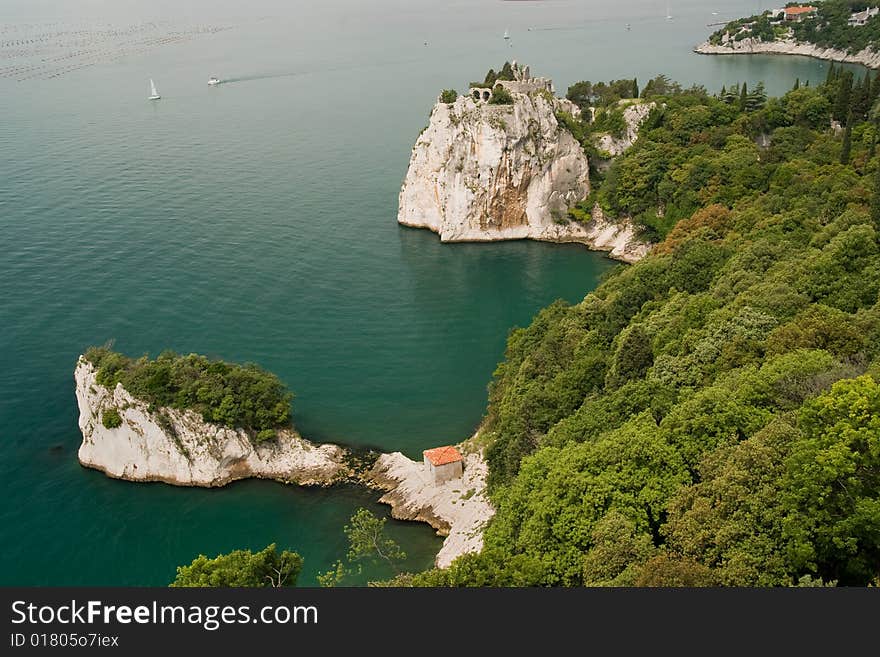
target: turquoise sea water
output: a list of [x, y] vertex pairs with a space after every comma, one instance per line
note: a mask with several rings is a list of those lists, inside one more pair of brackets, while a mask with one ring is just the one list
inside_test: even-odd
[[[315, 440], [403, 451], [416, 458], [425, 447], [465, 439], [480, 422], [491, 372], [502, 357], [506, 333], [556, 298], [579, 301], [613, 263], [578, 246], [529, 243], [442, 245], [429, 233], [397, 227], [397, 195], [411, 147], [440, 88], [459, 86], [514, 57], [556, 80], [558, 90], [579, 79], [666, 75], [713, 89], [738, 81], [765, 80], [771, 93], [785, 91], [795, 78], [824, 80], [827, 64], [802, 58], [716, 58], [693, 55], [689, 49], [710, 32], [705, 23], [753, 12], [755, 3], [732, 0], [719, 18], [705, 2], [672, 3], [675, 21], [665, 21], [665, 2], [541, 2], [378, 0], [369, 3], [245, 2], [155, 2], [80, 0], [6, 0], [0, 7], [0, 414], [2, 502], [0, 506], [0, 584], [167, 584], [179, 563], [239, 547], [260, 548], [271, 542], [297, 550], [307, 559], [302, 585], [346, 552], [342, 526], [359, 505], [387, 514], [372, 492], [351, 488], [309, 490], [258, 481], [240, 482], [218, 491], [116, 482], [77, 465], [79, 437], [72, 374], [76, 357], [86, 346], [114, 339], [116, 348], [133, 355], [170, 349], [262, 364], [295, 390], [294, 417], [300, 431]], [[409, 568], [429, 566], [440, 542], [426, 525], [392, 522], [391, 529], [410, 555]], [[149, 77], [155, 79], [163, 100], [147, 103]], [[210, 74], [230, 81], [216, 88], [205, 85]]]

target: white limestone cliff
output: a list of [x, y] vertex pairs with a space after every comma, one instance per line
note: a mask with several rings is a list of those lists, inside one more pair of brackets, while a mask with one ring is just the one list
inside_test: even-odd
[[[451, 104], [438, 101], [432, 111], [429, 124], [416, 141], [399, 197], [398, 222], [403, 225], [430, 229], [438, 234], [443, 242], [490, 241], [517, 239], [531, 239], [558, 242], [578, 242], [600, 251], [606, 248], [594, 239], [608, 228], [581, 224], [568, 218], [568, 208], [586, 199], [590, 191], [589, 164], [583, 149], [570, 132], [558, 123], [556, 113], [561, 110], [577, 116], [579, 109], [569, 101], [553, 97], [551, 81], [541, 78], [529, 78], [503, 84], [514, 100], [511, 105], [494, 105], [475, 98], [473, 94], [460, 96]], [[620, 234], [634, 239], [634, 233], [622, 227]]]
[[[76, 393], [80, 413], [79, 424], [84, 439], [77, 455], [82, 466], [98, 469], [111, 477], [135, 481], [159, 481], [176, 485], [209, 487], [222, 486], [232, 481], [249, 477], [264, 478], [305, 485], [328, 485], [347, 474], [342, 448], [334, 445], [315, 445], [302, 438], [293, 430], [280, 430], [275, 440], [255, 446], [244, 431], [205, 422], [196, 412], [164, 408], [153, 414], [145, 402], [133, 397], [119, 384], [112, 390], [97, 383], [95, 367], [81, 356], [75, 371]], [[110, 408], [116, 409], [122, 420], [121, 426], [111, 429], [104, 426], [101, 415]]]
[[809, 43], [798, 42], [791, 37], [770, 42], [765, 42], [749, 37], [739, 41], [729, 38], [720, 44], [713, 44], [707, 41], [695, 47], [694, 53], [715, 55], [748, 54], [777, 54], [806, 56], [826, 60], [850, 63], [861, 64], [871, 68], [880, 68], [880, 53], [869, 48], [853, 53], [843, 50], [831, 48], [825, 48]]
[[623, 117], [626, 124], [626, 129], [623, 135], [618, 138], [608, 133], [597, 135], [595, 139], [595, 145], [601, 151], [613, 157], [622, 154], [634, 144], [638, 137], [638, 132], [641, 126], [652, 110], [656, 107], [656, 103], [627, 99], [619, 102], [624, 106]]

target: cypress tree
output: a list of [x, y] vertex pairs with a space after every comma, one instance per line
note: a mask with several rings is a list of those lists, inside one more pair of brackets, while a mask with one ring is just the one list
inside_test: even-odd
[[846, 128], [844, 134], [840, 158], [840, 164], [846, 165], [850, 163], [851, 150], [852, 128], [852, 116], [848, 117]]
[[810, 87], [810, 80], [808, 79], [805, 84], [805, 87]]
[[640, 93], [639, 86], [636, 78], [633, 79], [632, 97], [635, 98], [639, 98]]
[[727, 95], [726, 85], [723, 85], [720, 92], [719, 97], [720, 99], [724, 100]]
[[739, 104], [739, 108], [741, 111], [745, 110], [748, 96], [747, 83], [744, 82], [742, 86], [740, 95]]
[[866, 110], [864, 107], [868, 98], [868, 92], [865, 87], [864, 80], [861, 80], [854, 85], [852, 92], [849, 115], [858, 118], [863, 117]]
[[800, 87], [800, 81], [799, 77], [797, 77], [793, 89], [794, 90], [798, 90]]
[[874, 78], [871, 88], [870, 99], [870, 104], [873, 105], [874, 101], [876, 101], [879, 96], [880, 98], [880, 71], [878, 71]]
[[825, 85], [829, 85], [837, 79], [837, 74], [833, 61], [829, 67], [828, 72], [826, 78]]
[[853, 75], [851, 71], [844, 71], [839, 78], [839, 87], [836, 100], [834, 106], [833, 117], [838, 121], [844, 121], [850, 112], [851, 107]]

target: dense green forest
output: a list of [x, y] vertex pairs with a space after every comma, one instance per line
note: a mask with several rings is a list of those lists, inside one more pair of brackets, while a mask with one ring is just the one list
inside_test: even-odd
[[[205, 421], [247, 430], [255, 442], [274, 439], [276, 429], [290, 426], [292, 394], [276, 376], [252, 364], [236, 365], [194, 354], [183, 356], [170, 351], [163, 352], [155, 360], [145, 356], [134, 360], [106, 347], [91, 347], [85, 354], [85, 358], [95, 366], [97, 383], [112, 388], [119, 382], [132, 395], [147, 402], [156, 409], [163, 407], [194, 410], [200, 413]], [[117, 412], [116, 417], [105, 411], [103, 421], [108, 428], [122, 424]]]
[[767, 12], [733, 21], [711, 35], [709, 41], [714, 44], [720, 44], [725, 33], [736, 41], [752, 38], [767, 42], [786, 37], [790, 32], [797, 41], [848, 51], [854, 53], [870, 47], [880, 51], [880, 16], [870, 17], [864, 25], [849, 25], [848, 22], [852, 14], [877, 5], [863, 0], [828, 0], [824, 2], [812, 2], [808, 4], [818, 9], [815, 15], [804, 19], [799, 22], [781, 22], [778, 17]]
[[[875, 86], [834, 71], [825, 85], [796, 88], [779, 99], [751, 98], [747, 87], [712, 95], [697, 87], [661, 96], [636, 145], [613, 164], [595, 197], [613, 212], [636, 215], [662, 242], [639, 264], [618, 268], [578, 305], [557, 302], [540, 312], [529, 327], [513, 330], [490, 387], [488, 410], [480, 436], [490, 467], [490, 493], [498, 512], [487, 528], [483, 553], [462, 556], [447, 569], [397, 577], [394, 583], [421, 585], [724, 585], [766, 586], [880, 584], [880, 157], [876, 156], [875, 91], [863, 98], [852, 90]], [[832, 114], [843, 113], [845, 128], [831, 128]]]

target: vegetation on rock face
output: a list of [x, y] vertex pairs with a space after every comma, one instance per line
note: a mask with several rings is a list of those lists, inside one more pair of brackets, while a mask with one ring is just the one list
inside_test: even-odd
[[119, 412], [116, 408], [112, 407], [103, 411], [101, 419], [103, 426], [109, 429], [117, 428], [122, 425], [122, 419]]
[[875, 91], [864, 101], [851, 94], [842, 110], [849, 119], [849, 135], [829, 127], [842, 84], [835, 73], [824, 86], [798, 86], [783, 97], [751, 104], [748, 89], [712, 96], [697, 88], [661, 97], [634, 147], [613, 163], [596, 196], [614, 212], [634, 215], [664, 240], [644, 261], [615, 271], [577, 306], [558, 301], [540, 312], [529, 327], [513, 330], [490, 387], [488, 412], [480, 435], [487, 442], [490, 494], [498, 513], [486, 528], [484, 552], [460, 557], [447, 569], [397, 577], [394, 583], [410, 585], [715, 585], [782, 586], [880, 584], [880, 158], [876, 154]]
[[131, 359], [106, 347], [91, 347], [84, 356], [96, 369], [96, 379], [99, 384], [112, 389], [119, 383], [134, 397], [147, 402], [155, 408], [168, 407], [184, 410], [191, 409], [200, 413], [205, 421], [247, 430], [256, 442], [274, 439], [276, 429], [290, 426], [292, 395], [276, 376], [252, 364], [240, 365], [210, 360], [204, 356], [193, 354], [183, 356], [166, 350], [153, 361], [146, 356], [136, 359]]
[[174, 587], [291, 587], [295, 585], [303, 565], [303, 559], [295, 552], [285, 550], [279, 553], [274, 543], [261, 551], [254, 553], [249, 550], [237, 550], [211, 558], [200, 554], [190, 565], [177, 567], [177, 577], [169, 586]]
[[452, 89], [444, 89], [440, 95], [440, 102], [447, 104], [451, 104], [455, 102], [458, 96], [456, 91]]
[[496, 85], [492, 91], [491, 97], [488, 104], [501, 105], [508, 105], [513, 104], [513, 99], [510, 93], [501, 85]]

